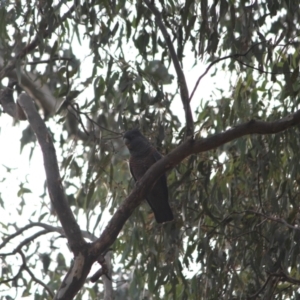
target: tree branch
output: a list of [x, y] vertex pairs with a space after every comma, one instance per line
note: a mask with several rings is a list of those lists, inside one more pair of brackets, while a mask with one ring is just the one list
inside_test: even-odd
[[[66, 236], [62, 227], [57, 227], [53, 226], [43, 223], [38, 222], [34, 222], [29, 224], [19, 229], [14, 233], [8, 236], [7, 238], [3, 239], [3, 241], [0, 245], [0, 249], [1, 249], [6, 246], [6, 244], [14, 238], [20, 235], [25, 231], [34, 227], [40, 227], [44, 228], [47, 232], [45, 233], [56, 232], [57, 232], [64, 236]], [[81, 231], [84, 238], [91, 239], [89, 240], [94, 241], [97, 239], [96, 236], [95, 236], [87, 231]]]
[[82, 236], [81, 231], [70, 208], [64, 193], [60, 175], [54, 146], [50, 135], [43, 120], [38, 113], [31, 98], [26, 93], [22, 93], [19, 98], [19, 102], [25, 113], [33, 131], [35, 132], [43, 154], [44, 163], [47, 181], [49, 195], [54, 208], [62, 225], [64, 231], [68, 240], [69, 245], [74, 254], [76, 255], [81, 247], [86, 244]]
[[180, 145], [149, 168], [145, 174], [139, 181], [139, 183], [131, 193], [120, 206], [97, 241], [93, 243], [91, 250], [94, 255], [104, 252], [107, 248], [111, 246], [117, 237], [123, 226], [134, 210], [138, 206], [153, 184], [156, 178], [159, 178], [162, 174], [171, 169], [181, 162], [184, 159], [192, 154], [196, 154], [214, 149], [240, 137], [251, 134], [272, 134], [280, 132], [290, 127], [300, 124], [300, 109], [296, 113], [286, 116], [286, 117], [274, 122], [268, 122], [252, 120], [246, 123], [241, 124], [222, 133], [216, 134], [204, 139], [196, 140], [190, 138]]
[[262, 213], [252, 210], [248, 210], [244, 212], [247, 214], [252, 214], [257, 215], [269, 220], [273, 221], [277, 223], [282, 224], [291, 229], [300, 231], [300, 227], [291, 225], [292, 224], [287, 223], [284, 219], [280, 218], [278, 218], [271, 216], [264, 214], [266, 213]]
[[35, 277], [35, 276], [27, 265], [27, 261], [25, 256], [23, 252], [19, 249], [17, 252], [13, 252], [6, 255], [12, 255], [16, 253], [19, 253], [22, 259], [22, 264], [19, 269], [16, 275], [11, 278], [10, 278], [3, 280], [0, 281], [0, 284], [4, 284], [7, 283], [12, 282], [18, 279], [21, 274], [24, 270], [29, 274], [33, 281], [39, 284], [44, 287], [44, 288], [49, 294], [53, 299], [54, 295], [51, 289], [42, 281]]
[[[245, 53], [241, 53], [233, 54], [218, 58], [219, 59], [216, 59], [209, 64], [205, 71], [198, 79], [194, 87], [190, 97], [189, 100], [190, 101], [191, 101], [197, 89], [200, 82], [203, 78], [208, 72], [211, 68], [214, 65], [221, 61], [225, 60], [229, 58], [234, 59], [241, 64], [265, 74], [279, 74], [277, 75], [285, 74], [285, 72], [271, 72], [265, 71], [259, 68], [257, 68], [241, 61], [241, 60], [238, 58], [247, 56], [249, 53], [254, 47], [263, 43], [266, 43], [266, 41], [261, 42], [257, 43], [256, 43], [251, 46]], [[289, 74], [293, 72], [288, 72]]]
[[67, 201], [62, 185], [54, 146], [50, 135], [45, 124], [36, 110], [32, 100], [27, 94], [22, 93], [19, 98], [19, 102], [25, 113], [32, 129], [35, 133], [42, 150], [46, 175], [49, 195], [54, 208], [62, 225], [71, 250], [74, 254], [74, 260], [57, 293], [54, 299], [72, 299], [83, 285], [93, 264], [97, 259], [97, 257], [89, 255], [90, 244], [86, 243], [82, 236], [81, 231]]
[[27, 271], [27, 272], [31, 277], [33, 281], [39, 284], [44, 287], [44, 288], [49, 294], [53, 299], [54, 295], [51, 289], [42, 281], [35, 277], [35, 276], [27, 265], [26, 262], [27, 262], [24, 253], [20, 250], [17, 252], [21, 255], [23, 264], [23, 269]]
[[68, 61], [66, 62], [72, 61], [72, 58], [65, 57], [61, 57], [57, 56], [56, 58], [55, 56], [49, 59], [41, 60], [37, 61], [25, 62], [27, 63], [23, 65], [33, 65], [44, 64], [48, 64], [54, 61]]
[[266, 281], [265, 282], [258, 291], [253, 294], [248, 296], [249, 299], [256, 298], [261, 292], [262, 294], [262, 292], [265, 288], [272, 277], [272, 276], [269, 275]]
[[[45, 125], [36, 111], [30, 98], [23, 93], [20, 97], [20, 103], [34, 131], [35, 131], [43, 152], [49, 192], [51, 200], [57, 212], [73, 252], [76, 252], [75, 256], [74, 263], [64, 279], [55, 299], [72, 299], [81, 288], [84, 283], [92, 265], [98, 258], [102, 254], [114, 243], [125, 223], [136, 207], [140, 205], [145, 196], [150, 189], [157, 178], [178, 164], [188, 156], [214, 149], [226, 143], [234, 140], [240, 137], [251, 134], [272, 134], [280, 132], [290, 127], [300, 124], [300, 110], [286, 117], [274, 122], [268, 122], [252, 120], [246, 123], [238, 125], [222, 133], [216, 134], [204, 139], [196, 140], [190, 138], [188, 139], [152, 166], [139, 181], [139, 183], [125, 200], [121, 204], [98, 239], [84, 248], [85, 244], [77, 224], [64, 196], [62, 186], [60, 181], [54, 147], [52, 143], [48, 132]], [[73, 251], [77, 247], [81, 247], [80, 251]]]
[[205, 71], [198, 79], [193, 89], [193, 90], [189, 99], [189, 101], [191, 101], [197, 89], [199, 84], [202, 79], [208, 72], [211, 68], [212, 66], [223, 60], [225, 60], [229, 58], [234, 58], [236, 59], [242, 56], [246, 56], [254, 47], [263, 43], [266, 43], [264, 42], [260, 42], [251, 46], [245, 53], [239, 54], [233, 54], [218, 58], [219, 59], [216, 59], [209, 64]]
[[42, 230], [38, 232], [37, 232], [34, 234], [28, 237], [21, 242], [15, 249], [14, 251], [13, 249], [13, 253], [17, 253], [17, 252], [21, 251], [22, 247], [31, 242], [40, 236], [47, 234], [49, 232], [46, 230]]
[[182, 101], [185, 112], [186, 126], [186, 130], [187, 136], [192, 136], [194, 132], [194, 125], [192, 113], [190, 105], [189, 97], [189, 93], [184, 74], [181, 67], [174, 47], [166, 28], [162, 20], [162, 16], [156, 7], [148, 0], [144, 1], [153, 14], [154, 14], [157, 25], [160, 29], [163, 35], [167, 45], [177, 74], [181, 97], [181, 101]]

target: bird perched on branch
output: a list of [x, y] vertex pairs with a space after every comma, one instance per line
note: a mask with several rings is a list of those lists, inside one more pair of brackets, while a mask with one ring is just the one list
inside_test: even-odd
[[[125, 133], [123, 137], [126, 145], [131, 155], [129, 161], [130, 170], [133, 177], [135, 181], [139, 181], [142, 177], [151, 166], [163, 156], [150, 144], [150, 143], [145, 136], [144, 137], [138, 129], [133, 129]], [[156, 182], [146, 196], [146, 199], [152, 209], [154, 213], [155, 218], [158, 223], [162, 223], [172, 221], [174, 217], [168, 201], [168, 190], [166, 176], [164, 173]]]

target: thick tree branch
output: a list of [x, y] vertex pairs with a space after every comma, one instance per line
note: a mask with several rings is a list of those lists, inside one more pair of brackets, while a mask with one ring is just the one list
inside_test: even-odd
[[79, 227], [67, 201], [61, 181], [55, 150], [51, 137], [44, 122], [36, 110], [33, 102], [27, 94], [22, 93], [19, 98], [19, 102], [25, 113], [33, 131], [35, 132], [43, 154], [44, 163], [47, 181], [49, 196], [67, 237], [69, 245], [75, 256], [80, 248], [86, 243], [83, 238]]
[[191, 137], [153, 165], [146, 173], [132, 192], [124, 201], [120, 206], [97, 241], [92, 244], [91, 252], [95, 255], [102, 253], [113, 244], [126, 221], [145, 196], [155, 181], [155, 179], [160, 177], [164, 173], [177, 165], [184, 159], [192, 154], [196, 154], [214, 149], [240, 137], [251, 134], [274, 134], [285, 130], [290, 127], [300, 124], [300, 110], [286, 117], [274, 122], [268, 122], [252, 120], [246, 123], [238, 125], [222, 133], [219, 133], [204, 139], [194, 140]]
[[190, 105], [189, 97], [189, 93], [184, 74], [181, 67], [174, 47], [166, 28], [162, 20], [162, 16], [156, 7], [148, 0], [144, 1], [153, 14], [154, 14], [157, 25], [160, 29], [163, 35], [166, 42], [177, 74], [179, 87], [180, 87], [181, 101], [182, 101], [185, 112], [186, 126], [186, 130], [187, 136], [192, 136], [194, 132], [194, 125], [192, 113]]
[[32, 129], [35, 133], [42, 150], [46, 175], [49, 195], [54, 208], [61, 223], [71, 249], [74, 254], [74, 261], [62, 284], [55, 297], [55, 299], [72, 299], [83, 285], [89, 273], [91, 267], [98, 257], [90, 256], [88, 250], [90, 246], [84, 240], [79, 227], [76, 221], [65, 196], [59, 172], [55, 149], [51, 138], [45, 124], [36, 110], [32, 99], [26, 94], [22, 93], [19, 98], [19, 103], [24, 111], [30, 124]]
[[114, 243], [125, 223], [136, 207], [140, 204], [155, 181], [159, 177], [168, 170], [179, 164], [182, 160], [191, 155], [214, 149], [226, 143], [234, 140], [240, 137], [251, 134], [272, 134], [280, 132], [290, 127], [300, 124], [300, 110], [284, 118], [274, 122], [265, 122], [252, 120], [246, 123], [238, 125], [222, 133], [217, 134], [201, 140], [188, 139], [163, 158], [153, 165], [146, 173], [131, 193], [120, 206], [100, 236], [95, 242], [84, 248], [84, 242], [78, 226], [64, 196], [62, 186], [60, 180], [54, 148], [45, 125], [34, 108], [33, 103], [27, 95], [23, 94], [20, 97], [20, 103], [33, 129], [36, 133], [43, 152], [50, 196], [59, 216], [72, 250], [81, 248], [75, 255], [74, 263], [63, 281], [62, 285], [54, 299], [72, 299], [81, 288], [84, 283], [92, 265], [98, 258], [102, 254]]

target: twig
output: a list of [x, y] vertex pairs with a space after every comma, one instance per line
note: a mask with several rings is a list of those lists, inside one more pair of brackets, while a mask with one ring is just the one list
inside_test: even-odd
[[[13, 234], [9, 235], [7, 238], [3, 239], [3, 241], [0, 245], [0, 249], [4, 247], [8, 242], [19, 235], [20, 235], [26, 230], [33, 227], [35, 225], [29, 224], [27, 225], [22, 228], [18, 230]], [[46, 231], [48, 232], [52, 231], [50, 230]]]
[[[19, 277], [22, 272], [24, 268], [24, 265], [22, 264], [19, 269], [16, 275], [11, 278], [5, 279], [4, 280], [0, 280], [0, 284], [3, 284], [8, 283], [14, 281]], [[16, 253], [11, 253], [8, 255], [13, 255]]]
[[[3, 239], [3, 241], [0, 245], [0, 249], [2, 248], [10, 241], [14, 238], [20, 235], [25, 231], [34, 227], [41, 227], [45, 229], [48, 233], [52, 232], [56, 232], [61, 234], [61, 235], [65, 236], [64, 232], [62, 227], [55, 227], [44, 223], [34, 222], [29, 224], [19, 229], [14, 233]], [[84, 238], [87, 238], [91, 240], [91, 241], [95, 241], [97, 239], [96, 236], [91, 233], [87, 231], [82, 231], [82, 234]]]
[[43, 60], [28, 62], [24, 63], [24, 65], [32, 65], [43, 64], [47, 64], [53, 61], [71, 61], [72, 59], [73, 58], [59, 57], [53, 57], [50, 59]]
[[257, 184], [258, 196], [260, 207], [264, 213], [264, 208], [263, 208], [261, 195], [260, 184], [260, 179], [259, 168], [258, 166], [257, 177]]
[[[91, 123], [102, 129], [111, 133], [116, 134], [120, 136], [122, 135], [118, 132], [113, 131], [109, 129], [98, 124], [98, 123], [88, 116], [88, 113], [82, 112], [81, 112], [77, 103], [69, 103], [69, 105], [73, 108], [76, 113], [80, 115], [81, 114], [85, 116]], [[79, 121], [83, 127], [84, 131], [89, 135], [86, 131], [82, 122], [79, 117]], [[76, 109], [75, 107], [76, 105]]]
[[241, 61], [242, 60], [236, 59], [236, 61], [240, 63], [240, 64], [248, 67], [258, 71], [261, 73], [267, 74], [280, 75], [286, 74], [290, 74], [293, 72], [275, 72], [265, 71], [262, 69], [258, 68], [246, 63]]
[[256, 293], [251, 295], [248, 297], [249, 299], [257, 297], [265, 288], [268, 283], [270, 280], [272, 276], [268, 276], [267, 280], [265, 282], [262, 286]]
[[278, 218], [266, 215], [266, 214], [251, 210], [247, 210], [244, 212], [248, 213], [253, 214], [260, 216], [261, 216], [267, 219], [284, 225], [291, 229], [300, 231], [300, 227], [291, 225], [292, 224], [287, 223], [284, 219], [280, 218]]
[[215, 60], [210, 63], [203, 74], [199, 77], [196, 83], [189, 99], [189, 101], [191, 101], [197, 89], [199, 84], [202, 79], [208, 72], [211, 68], [211, 67], [221, 61], [225, 60], [229, 58], [233, 58], [237, 59], [238, 57], [245, 56], [256, 46], [266, 42], [260, 42], [251, 46], [245, 53], [241, 54], [233, 54], [222, 57]]
[[47, 234], [50, 231], [46, 230], [42, 230], [30, 236], [22, 241], [13, 252], [16, 253], [20, 251], [22, 247], [31, 242], [40, 236]]
[[[203, 78], [208, 72], [211, 68], [211, 67], [219, 62], [230, 58], [233, 59], [234, 59], [241, 64], [248, 67], [258, 71], [265, 74], [272, 74], [277, 75], [286, 74], [287, 72], [273, 72], [265, 71], [259, 68], [253, 66], [241, 61], [239, 58], [241, 57], [245, 57], [254, 47], [260, 44], [267, 42], [268, 41], [262, 41], [264, 42], [260, 42], [253, 45], [244, 53], [238, 54], [233, 54], [222, 57], [215, 60], [209, 64], [205, 71], [198, 79], [193, 90], [189, 99], [190, 102], [192, 99], [197, 89], [200, 82]], [[289, 72], [288, 73], [292, 73], [293, 72]]]
[[29, 268], [26, 263], [26, 258], [24, 254], [20, 249], [18, 252], [21, 255], [23, 264], [23, 269], [27, 271], [27, 272], [31, 277], [33, 281], [39, 284], [44, 287], [44, 288], [49, 294], [53, 299], [54, 295], [54, 294], [50, 288], [42, 281], [35, 277], [35, 276]]
[[8, 253], [0, 253], [0, 257], [3, 256], [8, 256], [19, 252], [23, 246], [31, 242], [37, 238], [38, 237], [45, 234], [49, 233], [50, 232], [46, 230], [42, 230], [38, 232], [27, 238], [20, 243], [12, 252]]
[[20, 254], [20, 255], [22, 259], [22, 264], [19, 269], [16, 275], [11, 278], [10, 278], [3, 280], [0, 281], [0, 284], [3, 284], [11, 282], [17, 280], [20, 276], [21, 274], [24, 270], [29, 274], [33, 281], [39, 284], [44, 287], [44, 289], [48, 292], [52, 299], [54, 296], [54, 295], [51, 289], [43, 282], [37, 278], [35, 276], [32, 272], [27, 265], [27, 261], [25, 256], [23, 252], [19, 249], [17, 252], [13, 252], [7, 255], [12, 255], [16, 253]]
[[[255, 298], [263, 291], [268, 283], [272, 278], [272, 277], [276, 277], [278, 278], [277, 282], [278, 281], [288, 282], [295, 285], [300, 285], [300, 280], [291, 277], [286, 274], [285, 274], [283, 270], [281, 270], [277, 273], [268, 273], [268, 277], [264, 284], [263, 285], [256, 293], [249, 296], [248, 299]], [[275, 286], [274, 287], [275, 289]]]
[[280, 277], [281, 282], [282, 281], [286, 281], [292, 284], [300, 285], [300, 280], [295, 278], [291, 277], [288, 275], [282, 270], [278, 273], [271, 273], [270, 275], [278, 277]]

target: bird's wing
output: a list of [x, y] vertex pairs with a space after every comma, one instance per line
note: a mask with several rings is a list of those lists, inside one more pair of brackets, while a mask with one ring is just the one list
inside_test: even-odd
[[[163, 174], [156, 182], [148, 193], [145, 197], [153, 211], [156, 219], [158, 223], [162, 223], [173, 220], [173, 214], [168, 202], [168, 190], [167, 183], [166, 174]], [[146, 171], [157, 161], [163, 157], [154, 147], [149, 154], [142, 158], [130, 157], [129, 162], [130, 171], [135, 181], [137, 181], [142, 178]]]
[[[154, 151], [152, 153], [153, 160], [153, 164], [162, 158], [163, 157], [154, 147]], [[165, 186], [167, 196], [168, 194], [167, 183], [166, 176], [164, 173], [160, 178], [159, 180], [161, 185]]]
[[151, 147], [151, 150], [144, 156], [136, 157], [138, 156], [131, 156], [129, 160], [129, 165], [130, 171], [135, 181], [136, 181], [140, 180], [149, 168], [157, 161], [162, 157], [160, 153], [153, 147]]
[[129, 164], [130, 172], [135, 181], [137, 181], [137, 179], [134, 175], [134, 173], [132, 167], [132, 161], [130, 157], [129, 162]]
[[147, 160], [134, 157], [130, 157], [129, 162], [129, 166], [131, 174], [135, 181], [137, 181], [141, 179], [141, 178], [145, 173], [149, 167], [147, 163]]
[[[167, 178], [165, 173], [159, 178], [158, 178], [151, 191], [146, 195], [146, 199], [153, 211], [157, 222], [162, 223], [173, 220], [173, 214], [168, 202], [168, 193]], [[163, 157], [155, 148], [151, 155], [152, 155], [153, 165], [157, 161]]]

